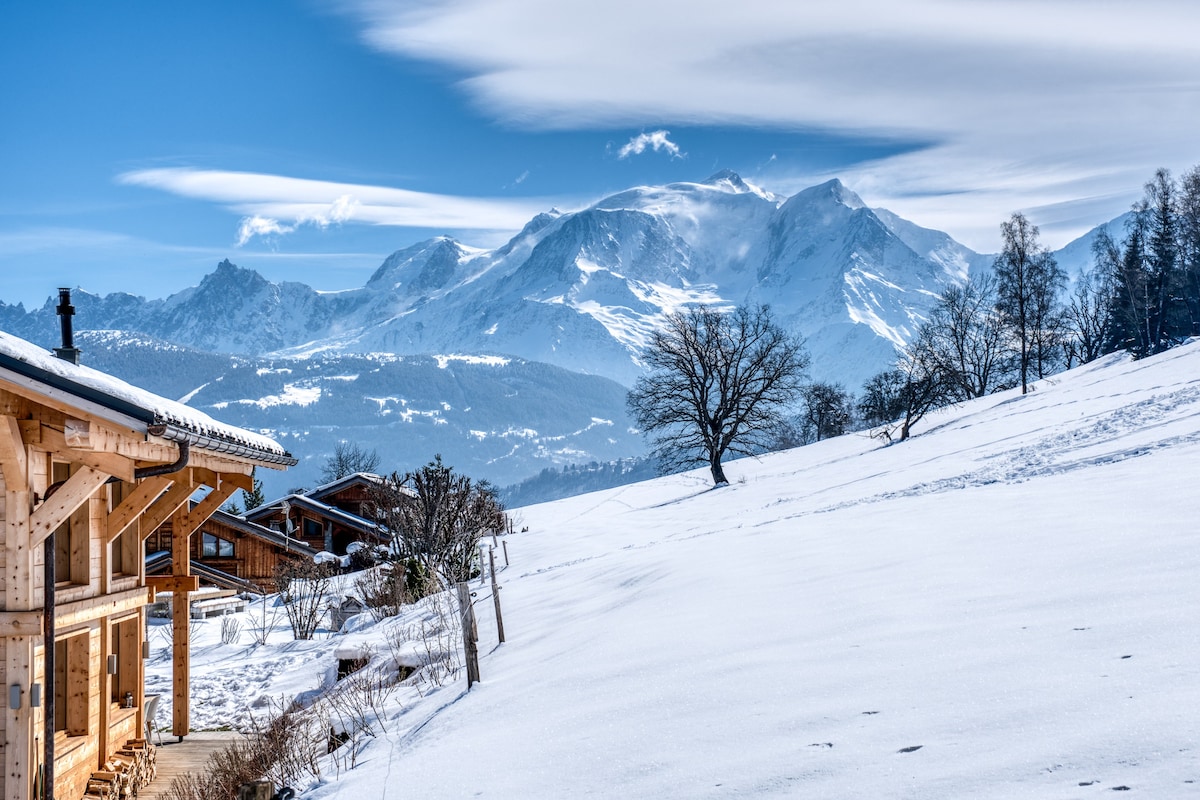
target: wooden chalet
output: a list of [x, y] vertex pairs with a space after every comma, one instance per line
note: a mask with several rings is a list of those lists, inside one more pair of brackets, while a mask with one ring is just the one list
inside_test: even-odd
[[368, 518], [368, 488], [373, 483], [377, 484], [381, 479], [375, 476], [358, 473], [304, 494], [292, 494], [248, 511], [245, 516], [247, 520], [297, 539], [314, 549], [342, 556], [352, 543], [359, 542], [373, 546], [390, 544], [391, 536], [387, 529]]
[[[69, 335], [69, 317], [64, 317], [64, 343], [57, 355], [0, 331], [0, 523], [4, 530], [0, 563], [0, 672], [8, 689], [0, 730], [4, 768], [0, 776], [1, 800], [29, 800], [36, 797], [81, 798], [91, 775], [145, 730], [143, 663], [146, 624], [144, 607], [160, 588], [184, 597], [198, 586], [187, 553], [196, 533], [237, 489], [249, 490], [254, 467], [283, 469], [297, 462], [273, 440], [214, 420], [186, 406], [143, 391], [79, 363]], [[174, 734], [188, 734], [188, 603], [174, 603]], [[146, 579], [143, 541], [168, 519], [173, 529], [171, 575]], [[205, 487], [208, 494], [193, 506], [188, 500]], [[63, 292], [60, 312], [70, 313], [69, 296]]]
[[[249, 521], [242, 517], [219, 510], [212, 514], [190, 538], [189, 551], [192, 572], [204, 582], [226, 588], [264, 593], [275, 591], [275, 569], [285, 560], [299, 558], [313, 559], [319, 551], [307, 543], [278, 531]], [[173, 547], [173, 520], [168, 520], [146, 540], [147, 572], [160, 572], [171, 568]]]
[[358, 472], [323, 485], [305, 493], [307, 497], [364, 519], [371, 519], [373, 515], [372, 509], [376, 493], [384, 482], [381, 476], [369, 473]]

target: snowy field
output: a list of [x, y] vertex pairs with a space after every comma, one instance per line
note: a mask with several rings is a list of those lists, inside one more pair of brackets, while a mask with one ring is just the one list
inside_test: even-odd
[[[712, 491], [702, 471], [518, 510], [520, 533], [507, 537], [512, 566], [500, 573], [507, 643], [497, 646], [489, 592], [478, 587], [482, 683], [465, 692], [465, 679], [397, 691], [382, 729], [358, 741], [354, 769], [330, 769], [302, 795], [311, 798], [807, 797], [812, 798], [1092, 798], [1117, 790], [1148, 798], [1200, 797], [1200, 385], [1200, 343], [1134, 364], [1117, 357], [1044, 381], [1029, 396], [1005, 393], [938, 413], [920, 425], [911, 441], [886, 447], [860, 433], [726, 467], [733, 485]], [[334, 647], [367, 642], [382, 660], [409, 616], [298, 644], [281, 630], [265, 645], [219, 643], [220, 619], [199, 623], [193, 656], [196, 728], [229, 725], [270, 697], [310, 696], [332, 681]], [[160, 644], [148, 665], [151, 686], [169, 686], [169, 649]]]

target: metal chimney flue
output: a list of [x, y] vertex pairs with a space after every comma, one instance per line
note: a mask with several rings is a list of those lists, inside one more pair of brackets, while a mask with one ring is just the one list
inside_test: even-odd
[[73, 327], [72, 318], [75, 313], [75, 308], [71, 303], [70, 288], [59, 288], [59, 304], [55, 310], [60, 318], [62, 341], [62, 346], [54, 349], [55, 354], [59, 358], [78, 365], [80, 360], [80, 350], [75, 347], [73, 341]]

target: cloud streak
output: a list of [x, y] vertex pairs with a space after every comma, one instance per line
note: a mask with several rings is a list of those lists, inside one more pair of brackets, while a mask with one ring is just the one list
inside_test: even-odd
[[1098, 203], [1135, 192], [1156, 166], [1187, 167], [1196, 159], [1194, 132], [1200, 125], [1200, 52], [1193, 40], [1200, 23], [1200, 5], [1174, 0], [1097, 4], [1065, 0], [911, 0], [846, 0], [832, 5], [786, 0], [698, 0], [682, 15], [672, 0], [613, 0], [604, 4], [563, 4], [555, 0], [432, 0], [414, 5], [365, 0], [344, 0], [342, 7], [359, 20], [366, 42], [385, 53], [435, 62], [467, 73], [459, 86], [487, 113], [510, 124], [567, 130], [646, 125], [647, 120], [693, 125], [741, 125], [901, 138], [933, 143], [922, 151], [864, 165], [847, 179], [900, 213], [929, 209], [939, 197], [944, 211], [972, 231], [986, 218], [992, 230], [1013, 209], [1045, 209], [1049, 218], [1083, 191]]
[[339, 183], [265, 174], [180, 167], [138, 170], [118, 175], [119, 183], [156, 189], [187, 198], [216, 203], [241, 216], [235, 242], [241, 247], [256, 237], [272, 238], [292, 233], [304, 225], [319, 228], [354, 223], [359, 224], [452, 230], [518, 230], [529, 218], [553, 205], [551, 200], [529, 199], [518, 200], [460, 197], [367, 185]]

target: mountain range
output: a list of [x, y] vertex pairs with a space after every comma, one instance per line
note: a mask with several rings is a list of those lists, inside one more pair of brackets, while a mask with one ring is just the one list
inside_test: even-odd
[[[993, 262], [940, 232], [915, 225], [884, 209], [872, 209], [836, 179], [781, 198], [725, 170], [702, 182], [631, 188], [576, 212], [540, 213], [502, 247], [485, 251], [442, 236], [390, 254], [362, 288], [326, 293], [296, 282], [274, 282], [225, 260], [196, 286], [160, 300], [125, 293], [72, 295], [87, 360], [129, 380], [290, 442], [303, 463], [283, 480], [305, 483], [341, 437], [376, 442], [407, 469], [439, 452], [460, 454], [459, 464], [497, 482], [516, 481], [549, 466], [637, 455], [643, 447], [624, 410], [624, 391], [640, 373], [639, 353], [661, 318], [691, 302], [730, 307], [745, 302], [770, 304], [777, 321], [805, 337], [813, 358], [812, 377], [856, 388], [891, 361], [895, 346], [906, 342], [944, 288]], [[37, 310], [0, 303], [0, 328], [50, 347], [58, 343], [53, 298]], [[504, 403], [517, 384], [525, 387], [519, 401]], [[430, 421], [431, 432], [417, 433], [419, 420]]]

